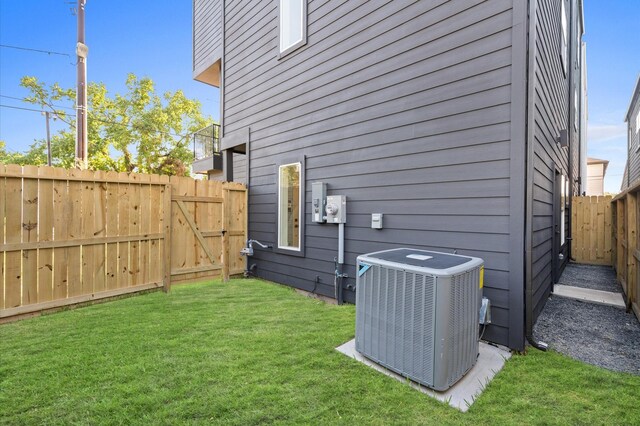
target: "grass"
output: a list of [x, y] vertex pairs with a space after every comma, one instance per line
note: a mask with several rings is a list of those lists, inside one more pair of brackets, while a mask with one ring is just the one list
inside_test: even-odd
[[58, 313], [0, 326], [0, 424], [158, 424], [193, 423], [256, 424], [261, 423], [344, 424], [530, 424], [640, 424], [640, 377], [612, 372], [583, 364], [553, 352], [543, 353], [531, 349], [527, 355], [513, 357], [467, 413], [462, 413], [338, 353], [334, 348], [354, 336], [354, 306], [332, 306], [295, 294], [291, 289], [256, 280], [233, 280], [227, 284], [217, 282], [173, 287], [172, 294], [154, 293]]

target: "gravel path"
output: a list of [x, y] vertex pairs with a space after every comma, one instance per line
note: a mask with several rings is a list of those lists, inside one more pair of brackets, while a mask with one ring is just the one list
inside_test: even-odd
[[558, 283], [559, 284], [612, 292], [622, 293], [622, 289], [616, 278], [615, 272], [612, 267], [589, 265], [582, 265], [570, 263], [566, 267]]
[[634, 315], [618, 308], [583, 302], [565, 298], [552, 296], [548, 301], [534, 328], [534, 337], [549, 344], [550, 348], [584, 362], [617, 371], [628, 372], [633, 374], [640, 375], [640, 323]]

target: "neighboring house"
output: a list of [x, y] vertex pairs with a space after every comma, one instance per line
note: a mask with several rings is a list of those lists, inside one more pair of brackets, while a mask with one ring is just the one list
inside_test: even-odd
[[609, 162], [610, 161], [594, 158], [588, 158], [587, 165], [587, 172], [588, 180], [586, 188], [586, 196], [599, 196], [604, 195], [604, 179]]
[[621, 188], [623, 190], [640, 183], [640, 74], [637, 80], [625, 118], [627, 125], [627, 162]]
[[[355, 301], [356, 255], [396, 247], [414, 247], [481, 257], [486, 263], [484, 294], [492, 300], [492, 321], [483, 338], [520, 350], [569, 256], [570, 195], [583, 192], [580, 176], [586, 173], [581, 148], [584, 76], [582, 0], [395, 1], [281, 0], [194, 0], [194, 78], [220, 88], [223, 170], [230, 181], [241, 171], [249, 186], [249, 237], [274, 245], [274, 249], [257, 249], [250, 261], [257, 276], [326, 296], [334, 297], [334, 260], [338, 251], [337, 225], [312, 223], [312, 182], [326, 182], [329, 195], [346, 195], [345, 263], [342, 295], [346, 301]], [[383, 213], [383, 229], [371, 229], [372, 213]]]

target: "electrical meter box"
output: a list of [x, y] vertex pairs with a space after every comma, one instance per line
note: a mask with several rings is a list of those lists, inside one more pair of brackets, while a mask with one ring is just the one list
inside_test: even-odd
[[326, 197], [326, 219], [328, 223], [346, 223], [346, 196], [342, 195], [334, 195]]
[[326, 184], [322, 182], [312, 182], [312, 222], [317, 223], [325, 223], [324, 215], [325, 217], [326, 197]]

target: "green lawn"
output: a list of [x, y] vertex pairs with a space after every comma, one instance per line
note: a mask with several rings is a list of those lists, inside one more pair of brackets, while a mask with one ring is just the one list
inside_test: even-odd
[[63, 312], [0, 326], [0, 424], [133, 424], [216, 423], [232, 424], [285, 423], [318, 424], [464, 423], [473, 424], [640, 424], [640, 378], [588, 366], [552, 352], [546, 353], [531, 350], [527, 356], [514, 356], [467, 413], [462, 413], [338, 353], [334, 348], [354, 336], [354, 306], [332, 306], [295, 294], [291, 289], [255, 280], [233, 280], [227, 284], [217, 282], [173, 287], [171, 294], [154, 293]]

